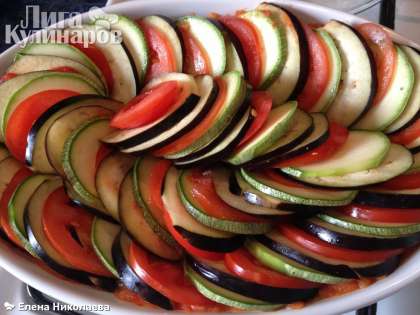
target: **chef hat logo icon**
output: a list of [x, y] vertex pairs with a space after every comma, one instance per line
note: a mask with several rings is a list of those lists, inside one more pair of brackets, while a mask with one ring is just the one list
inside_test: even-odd
[[6, 301], [6, 302], [3, 303], [4, 307], [7, 311], [12, 311], [15, 307], [16, 306], [12, 304]]
[[110, 30], [112, 25], [118, 23], [118, 16], [114, 14], [109, 14], [105, 12], [100, 8], [96, 7], [93, 7], [89, 10], [88, 15], [91, 22], [98, 26], [100, 26], [106, 29]]

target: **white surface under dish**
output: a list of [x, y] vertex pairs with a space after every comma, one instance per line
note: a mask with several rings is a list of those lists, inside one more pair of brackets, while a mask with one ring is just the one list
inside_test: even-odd
[[[0, 266], [16, 277], [39, 290], [64, 302], [75, 305], [106, 304], [111, 304], [112, 314], [129, 315], [149, 314], [155, 311], [143, 309], [117, 300], [111, 294], [102, 292], [88, 287], [60, 280], [41, 269], [35, 264], [3, 243], [0, 243]], [[369, 287], [338, 298], [334, 298], [311, 304], [301, 310], [281, 310], [264, 314], [291, 315], [312, 315], [316, 314], [329, 315], [338, 314], [370, 304], [382, 299], [414, 281], [420, 277], [420, 251], [417, 251], [408, 259], [391, 275]], [[232, 13], [239, 9], [248, 9], [255, 8], [260, 0], [238, 0], [234, 1], [218, 0], [143, 0], [118, 4], [105, 8], [106, 12], [121, 14], [136, 17], [152, 14], [161, 14], [174, 17], [193, 13], [205, 15], [211, 12]], [[319, 22], [323, 23], [331, 19], [337, 19], [350, 24], [363, 23], [365, 20], [348, 14], [312, 4], [291, 0], [272, 0], [289, 9], [301, 17], [307, 22]], [[11, 62], [18, 47], [12, 47], [0, 56], [0, 72], [4, 71]], [[395, 40], [401, 43], [410, 43], [401, 36], [394, 36]], [[109, 311], [99, 312], [97, 314], [110, 315]]]

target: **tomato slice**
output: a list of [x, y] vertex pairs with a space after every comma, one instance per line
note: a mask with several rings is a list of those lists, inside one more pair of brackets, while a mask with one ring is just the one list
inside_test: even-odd
[[103, 265], [94, 251], [91, 241], [91, 233], [94, 216], [82, 209], [71, 206], [68, 197], [65, 192], [64, 188], [61, 187], [52, 193], [48, 198], [44, 207], [42, 217], [42, 222], [44, 230], [48, 239], [52, 245], [63, 257], [67, 261], [75, 268], [92, 274], [106, 276], [113, 276]]
[[220, 78], [216, 78], [215, 80], [219, 88], [219, 92], [217, 98], [212, 107], [205, 117], [196, 127], [168, 145], [156, 151], [154, 151], [154, 155], [158, 156], [162, 156], [175, 153], [181, 151], [186, 148], [193, 143], [203, 135], [214, 123], [217, 118], [220, 111], [225, 101], [227, 94], [227, 89], [226, 84], [224, 80]]
[[139, 306], [147, 306], [148, 308], [159, 309], [154, 305], [150, 303], [149, 303], [140, 297], [140, 295], [124, 287], [118, 287], [114, 293], [113, 293], [116, 298], [122, 301], [135, 304]]
[[335, 209], [337, 211], [345, 215], [351, 217], [368, 221], [380, 222], [387, 223], [420, 223], [420, 208], [416, 209], [409, 209], [387, 208], [380, 208], [364, 205], [352, 204], [350, 205]]
[[242, 146], [246, 145], [257, 133], [262, 127], [268, 118], [269, 114], [271, 110], [273, 101], [271, 96], [268, 92], [262, 91], [254, 91], [251, 96], [251, 106], [255, 114], [251, 125], [247, 131], [243, 138], [239, 144], [237, 149], [239, 150]]
[[243, 49], [247, 65], [247, 78], [250, 84], [256, 89], [261, 83], [265, 57], [263, 48], [262, 50], [261, 40], [258, 33], [253, 26], [253, 25], [244, 19], [233, 16], [218, 16], [219, 21], [233, 33], [238, 39]]
[[107, 60], [105, 56], [100, 49], [97, 48], [94, 44], [84, 43], [71, 42], [70, 45], [71, 45], [79, 50], [89, 57], [92, 62], [98, 67], [104, 76], [109, 94], [111, 94], [113, 90], [114, 86], [114, 80], [113, 76], [112, 71]]
[[385, 189], [396, 190], [415, 189], [420, 188], [420, 172], [415, 172], [417, 173], [407, 174], [403, 174], [376, 186], [376, 187]]
[[217, 195], [212, 178], [212, 174], [211, 171], [203, 171], [199, 169], [193, 169], [184, 174], [185, 177], [183, 183], [187, 192], [193, 198], [193, 202], [199, 207], [204, 210], [206, 214], [212, 217], [224, 220], [243, 222], [265, 222], [266, 220], [247, 214], [228, 205]]
[[182, 23], [178, 28], [178, 29], [182, 37], [184, 48], [184, 62], [183, 71], [188, 74], [197, 75], [211, 74], [211, 65], [206, 51], [200, 44], [191, 34], [187, 26]]
[[377, 90], [373, 101], [373, 105], [378, 104], [385, 96], [394, 77], [395, 70], [397, 62], [397, 53], [391, 37], [380, 25], [372, 23], [364, 23], [355, 27], [366, 41], [373, 54], [376, 66], [377, 76]]
[[78, 71], [71, 67], [65, 66], [61, 66], [63, 67], [58, 67], [50, 69], [50, 71], [58, 72], [69, 73], [78, 73]]
[[0, 202], [0, 223], [3, 230], [9, 239], [14, 243], [20, 247], [22, 247], [20, 240], [16, 236], [11, 227], [9, 223], [9, 216], [8, 207], [9, 201], [12, 196], [19, 185], [28, 177], [32, 175], [31, 171], [25, 167], [22, 167], [13, 177], [7, 186], [1, 197]]
[[246, 250], [242, 248], [233, 252], [225, 254], [224, 261], [226, 268], [239, 277], [246, 280], [260, 284], [280, 288], [312, 288], [320, 286], [318, 284], [297, 278], [287, 276], [268, 268], [263, 265]]
[[418, 138], [420, 137], [420, 119], [417, 119], [413, 124], [402, 130], [394, 134], [390, 135], [390, 138], [393, 143], [401, 144], [403, 145], [407, 145], [414, 141]]
[[7, 124], [5, 138], [7, 147], [13, 156], [20, 161], [25, 162], [25, 153], [27, 144], [27, 140], [30, 130], [37, 119], [47, 110], [58, 102], [72, 96], [79, 94], [75, 92], [66, 90], [47, 90], [35, 94], [22, 101], [11, 115]]
[[103, 144], [104, 145], [101, 145], [97, 153], [95, 163], [95, 167], [97, 170], [103, 160], [110, 155], [113, 151], [111, 147]]
[[157, 76], [164, 73], [176, 72], [176, 67], [175, 54], [172, 47], [169, 43], [165, 35], [160, 30], [153, 26], [140, 20], [138, 23], [143, 31], [149, 48], [150, 65], [147, 71], [146, 78], [146, 82]]
[[342, 248], [329, 244], [313, 236], [294, 226], [286, 224], [278, 225], [278, 230], [288, 239], [308, 250], [323, 256], [344, 261], [359, 262], [364, 262], [383, 261], [393, 256], [398, 255], [402, 251], [398, 249], [394, 250], [373, 250], [368, 251], [354, 250]]
[[318, 35], [307, 25], [305, 23], [301, 23], [305, 33], [308, 44], [309, 60], [308, 59], [309, 69], [308, 78], [302, 91], [297, 98], [299, 107], [306, 111], [310, 111], [322, 95], [327, 86], [330, 73], [330, 63], [328, 57], [328, 53], [324, 43], [320, 39]]
[[196, 247], [191, 244], [177, 231], [173, 225], [169, 215], [166, 211], [164, 215], [164, 220], [167, 228], [170, 233], [175, 240], [191, 255], [197, 257], [206, 259], [216, 261], [223, 259], [224, 255], [223, 253], [213, 252], [204, 250]]
[[327, 159], [331, 157], [346, 141], [348, 136], [348, 130], [336, 123], [331, 122], [329, 126], [329, 137], [326, 142], [325, 142], [316, 148], [306, 153], [288, 160], [282, 161], [272, 166], [276, 168], [287, 167], [296, 167], [310, 164], [316, 162], [322, 161]]
[[8, 72], [9, 73], [5, 73], [0, 79], [0, 83], [2, 83], [13, 78], [17, 76], [17, 74], [16, 73]]
[[128, 129], [140, 127], [146, 125], [155, 121], [167, 113], [171, 107], [177, 100], [181, 92], [181, 85], [176, 81], [166, 81], [155, 86], [150, 89], [143, 92], [130, 101], [114, 116], [110, 123], [111, 127], [121, 129]]
[[150, 286], [170, 299], [176, 302], [184, 304], [207, 306], [211, 306], [215, 304], [214, 302], [209, 300], [199, 293], [191, 282], [186, 277], [184, 273], [184, 269], [181, 263], [167, 261], [148, 252], [133, 242], [131, 242], [129, 250], [129, 264], [138, 276]]

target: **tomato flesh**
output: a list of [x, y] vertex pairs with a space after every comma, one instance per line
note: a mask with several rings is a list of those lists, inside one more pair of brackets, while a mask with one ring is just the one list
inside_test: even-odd
[[376, 66], [377, 76], [377, 90], [373, 101], [373, 105], [377, 105], [385, 96], [394, 77], [395, 70], [397, 62], [397, 53], [391, 37], [380, 25], [372, 23], [365, 23], [357, 26], [356, 28], [366, 41], [373, 54]]
[[338, 247], [325, 242], [313, 236], [294, 226], [288, 224], [278, 225], [278, 231], [288, 239], [293, 242], [306, 249], [313, 252], [326, 257], [345, 261], [358, 262], [366, 262], [383, 261], [393, 256], [398, 255], [402, 251], [398, 249], [394, 250], [382, 250], [366, 251], [347, 249]]
[[143, 92], [130, 101], [114, 116], [110, 123], [111, 127], [121, 129], [129, 129], [144, 126], [157, 120], [167, 113], [178, 99], [182, 89], [180, 84], [176, 81], [166, 81], [155, 86], [150, 89]]
[[17, 76], [17, 74], [16, 73], [8, 72], [9, 73], [5, 73], [0, 79], [0, 83], [2, 83], [13, 78]]
[[190, 194], [193, 199], [193, 203], [205, 211], [206, 214], [212, 217], [224, 220], [243, 222], [264, 222], [265, 220], [259, 218], [245, 213], [234, 208], [225, 203], [217, 194], [213, 183], [211, 171], [202, 171], [199, 169], [194, 169], [185, 174], [184, 182], [187, 193]]
[[52, 193], [48, 198], [44, 207], [42, 217], [42, 222], [45, 234], [52, 245], [74, 268], [97, 275], [108, 276], [112, 275], [103, 265], [94, 251], [91, 241], [91, 233], [94, 216], [82, 209], [71, 206], [68, 197], [65, 192], [64, 188], [61, 187]]
[[298, 167], [325, 160], [329, 158], [346, 142], [348, 135], [348, 130], [338, 124], [331, 122], [329, 126], [329, 137], [326, 142], [317, 147], [310, 151], [299, 156], [274, 164], [274, 168], [291, 167]]
[[310, 111], [323, 94], [327, 86], [330, 73], [330, 63], [328, 57], [327, 49], [316, 33], [307, 25], [305, 23], [301, 23], [305, 33], [308, 44], [309, 60], [309, 71], [307, 80], [302, 91], [297, 98], [299, 107], [306, 111]]
[[160, 75], [165, 73], [176, 72], [176, 67], [175, 54], [165, 35], [159, 29], [149, 24], [138, 20], [138, 23], [143, 31], [149, 48], [150, 65], [147, 71], [146, 78], [146, 82]]
[[10, 117], [7, 124], [5, 138], [7, 147], [13, 156], [20, 161], [24, 162], [27, 143], [27, 138], [32, 127], [36, 120], [47, 110], [58, 102], [72, 96], [79, 94], [75, 92], [66, 90], [46, 90], [48, 91], [43, 91], [30, 96], [20, 103]]
[[111, 68], [110, 67], [108, 61], [105, 56], [100, 49], [99, 49], [93, 44], [87, 43], [83, 43], [71, 42], [70, 45], [71, 45], [79, 50], [89, 57], [92, 62], [98, 67], [104, 76], [109, 94], [111, 94], [114, 88], [114, 80]]
[[404, 174], [400, 175], [377, 186], [375, 186], [381, 188], [385, 189], [396, 190], [415, 189], [420, 188], [420, 172], [415, 172], [417, 173], [408, 174]]
[[267, 120], [272, 107], [272, 103], [273, 103], [271, 95], [267, 92], [261, 91], [254, 91], [251, 96], [251, 107], [255, 112], [255, 116], [252, 121], [251, 125], [242, 139], [237, 148], [237, 150], [246, 145], [257, 133], [263, 126]]
[[394, 134], [390, 135], [390, 138], [393, 143], [395, 143], [403, 145], [407, 145], [414, 141], [418, 138], [420, 137], [420, 119], [417, 119], [413, 124], [402, 130]]
[[265, 56], [262, 47], [258, 32], [255, 29], [251, 23], [239, 17], [231, 16], [219, 16], [219, 21], [233, 33], [238, 39], [243, 49], [247, 65], [247, 78], [250, 84], [256, 89], [261, 83]]
[[353, 204], [336, 209], [338, 212], [343, 214], [347, 216], [368, 221], [388, 223], [420, 223], [420, 208], [416, 209], [409, 209], [387, 208], [380, 208], [364, 205]]
[[113, 151], [109, 146], [102, 144], [104, 145], [101, 145], [97, 153], [95, 163], [95, 167], [97, 170], [103, 160], [110, 155]]
[[268, 268], [263, 265], [246, 250], [242, 248], [233, 252], [225, 254], [224, 261], [226, 268], [239, 277], [243, 279], [263, 285], [281, 288], [311, 288], [319, 286], [318, 284], [297, 278], [287, 276]]
[[27, 178], [32, 175], [31, 171], [25, 167], [22, 167], [13, 177], [7, 186], [1, 197], [0, 202], [0, 223], [3, 230], [8, 238], [14, 243], [20, 247], [22, 247], [20, 240], [17, 237], [10, 226], [9, 219], [8, 205], [11, 198], [18, 186]]
[[184, 62], [183, 71], [188, 74], [197, 75], [211, 74], [211, 65], [206, 51], [200, 44], [191, 34], [187, 26], [183, 24], [181, 24], [178, 29], [181, 34], [184, 47]]
[[158, 156], [162, 156], [175, 153], [181, 151], [187, 147], [192, 144], [204, 134], [215, 122], [221, 110], [226, 98], [227, 94], [227, 89], [226, 84], [224, 80], [220, 78], [215, 78], [216, 82], [219, 88], [219, 92], [217, 98], [212, 107], [203, 120], [194, 128], [190, 131], [168, 145], [156, 151], [154, 151], [154, 155]]
[[154, 255], [148, 252], [133, 242], [131, 242], [129, 249], [129, 264], [140, 278], [153, 288], [167, 297], [176, 302], [184, 304], [208, 306], [214, 305], [215, 303], [209, 300], [199, 293], [191, 282], [186, 277], [184, 273], [184, 269], [181, 263], [170, 262]]

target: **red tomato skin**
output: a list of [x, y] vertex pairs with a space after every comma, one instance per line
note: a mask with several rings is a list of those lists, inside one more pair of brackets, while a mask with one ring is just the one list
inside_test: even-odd
[[178, 99], [182, 89], [180, 84], [175, 81], [166, 81], [148, 90], [144, 91], [126, 104], [124, 106], [112, 119], [110, 123], [111, 127], [119, 129], [129, 129], [141, 127], [154, 122], [166, 114]]
[[139, 277], [150, 286], [172, 300], [178, 303], [193, 305], [211, 306], [215, 304], [214, 302], [209, 300], [199, 293], [194, 286], [185, 275], [182, 263], [176, 262], [170, 262], [154, 255], [132, 242], [131, 242], [129, 250], [129, 264]]
[[392, 250], [384, 250], [366, 251], [346, 249], [335, 246], [325, 242], [313, 236], [298, 228], [288, 224], [278, 225], [278, 229], [280, 233], [291, 241], [303, 247], [308, 250], [323, 256], [344, 261], [359, 262], [365, 262], [382, 261], [393, 256], [397, 255], [402, 252], [400, 249]]
[[414, 141], [418, 138], [420, 137], [420, 119], [417, 119], [413, 124], [402, 130], [394, 134], [390, 135], [390, 138], [393, 143], [404, 145], [407, 145]]
[[7, 237], [15, 244], [20, 247], [22, 247], [22, 244], [13, 231], [10, 225], [9, 220], [8, 204], [10, 199], [17, 188], [25, 179], [32, 175], [31, 171], [25, 167], [22, 167], [13, 177], [11, 181], [8, 184], [6, 189], [1, 197], [0, 202], [0, 224]]
[[380, 25], [373, 23], [366, 23], [356, 26], [357, 31], [359, 32], [366, 41], [373, 54], [376, 66], [377, 76], [377, 91], [372, 104], [375, 105], [379, 104], [386, 94], [394, 78], [397, 61], [397, 53], [391, 37]]
[[323, 94], [327, 86], [330, 73], [330, 66], [328, 58], [327, 49], [316, 33], [307, 25], [302, 22], [301, 24], [304, 30], [308, 44], [309, 54], [309, 69], [308, 78], [302, 91], [297, 98], [299, 107], [306, 111], [310, 111]]
[[340, 125], [330, 121], [329, 132], [329, 137], [327, 141], [316, 148], [306, 153], [294, 158], [276, 163], [273, 167], [277, 168], [288, 167], [297, 167], [307, 165], [316, 162], [328, 159], [344, 144], [347, 139], [348, 135], [348, 130]]
[[389, 223], [420, 223], [420, 208], [416, 209], [380, 208], [364, 205], [352, 204], [347, 206], [341, 207], [337, 209], [338, 212], [350, 217], [363, 220], [376, 222]]
[[281, 288], [312, 288], [320, 286], [318, 284], [297, 278], [287, 276], [270, 269], [264, 266], [247, 251], [243, 248], [242, 248], [230, 253], [225, 254], [224, 262], [227, 269], [242, 279], [263, 285]]
[[237, 151], [244, 146], [254, 137], [263, 126], [267, 120], [270, 112], [272, 108], [273, 101], [271, 96], [268, 92], [262, 91], [254, 91], [251, 96], [251, 105], [252, 109], [257, 113], [253, 120], [249, 128], [236, 149]]
[[239, 17], [233, 16], [218, 16], [219, 21], [233, 33], [234, 33], [240, 42], [244, 52], [247, 65], [247, 74], [249, 83], [255, 88], [258, 88], [262, 80], [262, 74], [265, 56], [261, 44], [261, 40], [258, 33], [252, 25], [251, 23]]
[[[52, 193], [48, 198], [45, 205], [42, 216], [42, 222], [45, 234], [53, 247], [62, 255], [65, 260], [75, 268], [92, 274], [110, 277], [111, 273], [105, 268], [94, 251], [91, 239], [91, 232], [94, 216], [87, 212], [83, 209], [71, 206], [67, 195], [62, 186]], [[70, 228], [74, 229], [79, 239], [80, 243], [73, 238], [70, 231]]]
[[114, 88], [114, 78], [110, 67], [108, 61], [102, 51], [97, 48], [94, 44], [79, 43], [75, 42], [71, 42], [70, 45], [76, 48], [82, 52], [89, 57], [92, 62], [99, 68], [103, 75], [106, 82], [108, 93], [111, 94]]
[[149, 52], [150, 64], [146, 76], [146, 82], [160, 75], [165, 73], [176, 72], [176, 67], [175, 54], [165, 35], [160, 30], [153, 26], [140, 20], [137, 22], [143, 31], [149, 48]]
[[7, 147], [13, 156], [20, 161], [24, 163], [27, 143], [27, 138], [32, 127], [36, 120], [47, 110], [58, 102], [72, 96], [79, 94], [75, 92], [66, 90], [46, 90], [33, 95], [21, 102], [10, 117], [7, 125], [5, 138]]
[[18, 74], [10, 72], [6, 73], [1, 77], [0, 78], [0, 84], [17, 76]]

